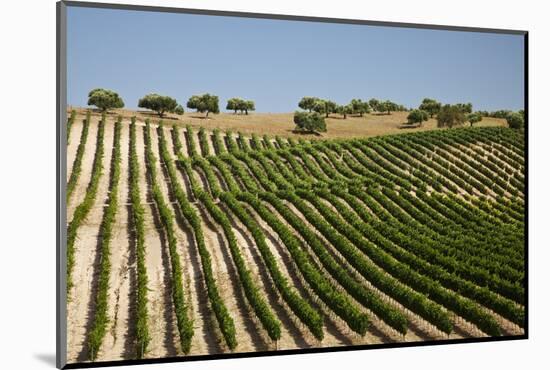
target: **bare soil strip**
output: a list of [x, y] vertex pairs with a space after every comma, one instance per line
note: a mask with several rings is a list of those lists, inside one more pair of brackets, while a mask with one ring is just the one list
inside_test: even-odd
[[[379, 319], [369, 310], [365, 308], [345, 291], [345, 290], [325, 269], [313, 251], [307, 247], [308, 244], [296, 230], [281, 217], [281, 221], [285, 223], [290, 230], [293, 230], [295, 236], [300, 239], [307, 253], [309, 254], [317, 268], [324, 272], [324, 276], [336, 286], [344, 294], [361, 309], [361, 311], [367, 312], [371, 324], [364, 338], [354, 332], [339, 318], [327, 308], [332, 319], [333, 325], [338, 328], [339, 332], [345, 334], [345, 336], [351, 340], [351, 344], [362, 344], [385, 343], [402, 340], [402, 336]], [[338, 254], [329, 247], [328, 241], [305, 220], [299, 211], [295, 209], [292, 205], [288, 204], [293, 211], [297, 213], [309, 227], [313, 230], [319, 239], [326, 245], [329, 252], [336, 260], [344, 264], [344, 260], [340, 259]], [[274, 208], [269, 205], [273, 212], [277, 212]]]
[[[72, 195], [67, 204], [67, 221], [72, 219], [75, 208], [81, 203], [85, 196], [88, 184], [90, 180], [92, 172], [98, 128], [99, 119], [96, 117], [92, 117], [86, 143], [86, 148], [82, 160], [82, 171], [79, 177], [79, 179]], [[105, 145], [106, 156], [111, 154], [110, 149]], [[87, 218], [90, 220], [95, 220], [91, 215]], [[108, 171], [109, 165], [103, 167]], [[109, 122], [106, 126], [112, 126], [112, 123]], [[108, 135], [106, 131], [105, 136], [107, 140]], [[76, 142], [76, 137], [72, 139]], [[74, 160], [74, 154], [71, 162]], [[79, 126], [83, 126], [81, 122]]]
[[134, 332], [129, 330], [134, 327], [129, 319], [135, 295], [131, 295], [131, 291], [135, 289], [135, 275], [131, 280], [130, 275], [135, 273], [135, 256], [131, 256], [135, 247], [131, 242], [128, 227], [131, 223], [129, 208], [127, 204], [129, 196], [128, 180], [129, 170], [129, 126], [125, 121], [121, 127], [121, 136], [120, 140], [121, 150], [121, 161], [120, 168], [121, 172], [119, 191], [119, 204], [116, 216], [116, 221], [113, 231], [111, 246], [111, 274], [109, 284], [109, 304], [108, 308], [109, 326], [97, 360], [114, 360], [127, 358], [134, 355], [127, 352], [134, 346], [128, 345]]
[[[176, 237], [178, 241], [178, 253], [181, 264], [184, 268], [182, 278], [184, 287], [185, 301], [189, 308], [190, 317], [193, 321], [195, 331], [193, 336], [190, 354], [198, 354], [213, 353], [221, 351], [216, 339], [216, 335], [210, 321], [210, 312], [207, 305], [208, 299], [206, 292], [206, 287], [204, 283], [201, 286], [202, 275], [200, 271], [200, 265], [191, 228], [187, 225], [182, 216], [174, 196], [170, 190], [169, 183], [169, 177], [161, 163], [158, 141], [158, 133], [156, 129], [151, 129], [151, 135], [152, 149], [154, 154], [157, 159], [157, 169], [159, 185], [165, 199], [170, 200], [170, 206], [175, 215], [179, 227], [175, 229]], [[171, 140], [171, 132], [167, 132], [165, 127], [164, 135], [168, 146], [168, 150], [173, 152], [173, 145]], [[183, 354], [178, 347], [178, 356]], [[177, 331], [173, 334], [177, 337], [179, 335]]]
[[[98, 187], [96, 200], [85, 222], [80, 226], [75, 244], [75, 263], [73, 273], [74, 286], [71, 295], [71, 299], [68, 303], [68, 353], [67, 358], [69, 362], [82, 362], [88, 360], [88, 355], [86, 339], [93, 315], [93, 298], [97, 283], [99, 260], [99, 254], [97, 250], [99, 246], [99, 229], [108, 192], [109, 180], [109, 173], [113, 144], [114, 126], [111, 122], [105, 125], [105, 132], [104, 141], [105, 151], [103, 161], [104, 174]], [[97, 131], [97, 121], [90, 126], [90, 137], [92, 143], [87, 144], [87, 153], [92, 153], [90, 165], [83, 165], [83, 172], [81, 178], [90, 178], [89, 172], [92, 168], [93, 158], [95, 150], [95, 143]], [[84, 189], [82, 197], [86, 194]], [[76, 191], [80, 191], [78, 185]]]
[[[292, 258], [281, 241], [278, 236], [260, 216], [250, 207], [243, 203], [241, 204], [248, 209], [262, 230], [265, 236], [265, 240], [266, 244], [277, 261], [279, 268], [281, 272], [302, 298], [312, 302], [311, 295], [307, 292], [297, 269], [292, 262]], [[310, 333], [305, 325], [295, 316], [291, 313], [290, 317], [294, 326], [302, 333], [302, 337], [296, 340], [300, 343], [299, 348], [306, 348], [319, 345], [319, 341]]]
[[145, 237], [146, 261], [148, 277], [148, 294], [149, 304], [148, 309], [151, 340], [148, 351], [144, 357], [149, 358], [155, 358], [173, 356], [177, 353], [174, 341], [174, 321], [172, 303], [170, 292], [170, 267], [166, 250], [167, 246], [164, 236], [160, 231], [160, 222], [156, 208], [152, 199], [150, 186], [146, 176], [147, 172], [145, 163], [143, 127], [136, 125], [136, 142], [138, 161], [143, 166], [139, 169], [142, 187], [141, 194], [146, 194], [145, 199]]
[[194, 355], [218, 353], [223, 352], [219, 334], [216, 331], [216, 320], [209, 306], [209, 302], [206, 286], [200, 266], [200, 258], [198, 254], [191, 228], [184, 220], [177, 206], [174, 205], [178, 227], [176, 230], [177, 239], [181, 242], [178, 243], [178, 252], [183, 270], [184, 292], [186, 295], [186, 302], [189, 307], [189, 316], [193, 322], [194, 334], [192, 340], [190, 355]]
[[[409, 321], [409, 330], [402, 340], [403, 341], [434, 340], [432, 339], [448, 339], [448, 336], [420, 317], [404, 307], [392, 298], [388, 296], [373, 285], [362, 276], [351, 266], [347, 263], [345, 259], [324, 237], [314, 226], [310, 224], [295, 206], [285, 201], [287, 205], [292, 211], [306, 222], [309, 226], [324, 243], [333, 257], [340, 261], [345, 268], [359, 281], [369, 289], [376, 293], [385, 301], [399, 308], [407, 317]], [[367, 255], [363, 255], [365, 259], [370, 260]], [[379, 270], [385, 273], [383, 270], [378, 267]], [[452, 333], [450, 338], [453, 338]]]
[[71, 130], [71, 138], [67, 146], [67, 181], [69, 180], [72, 170], [73, 164], [80, 141], [83, 126], [82, 117], [77, 115], [72, 125]]
[[269, 303], [277, 317], [281, 322], [281, 338], [275, 343], [270, 343], [270, 350], [277, 349], [308, 348], [309, 344], [303, 338], [305, 331], [300, 330], [296, 324], [297, 319], [290, 309], [286, 307], [283, 300], [279, 296], [275, 287], [270, 277], [252, 237], [244, 226], [236, 223], [234, 217], [232, 220], [232, 228], [238, 243], [242, 246], [243, 254], [247, 261], [251, 261], [248, 265], [252, 274], [256, 277], [256, 281], [259, 287], [264, 293]]
[[[281, 337], [277, 342], [270, 345], [270, 350], [277, 349], [307, 348], [309, 345], [303, 338], [306, 331], [302, 332], [295, 322], [297, 319], [293, 314], [291, 310], [284, 305], [282, 298], [280, 298], [270, 277], [267, 269], [255, 244], [252, 236], [248, 231], [245, 226], [236, 221], [236, 217], [231, 217], [232, 225], [232, 229], [235, 234], [238, 243], [243, 253], [243, 257], [248, 261], [247, 265], [252, 273], [256, 278], [255, 280], [264, 293], [270, 305], [281, 322]], [[229, 214], [231, 212], [225, 207], [221, 208]]]
[[228, 246], [220, 226], [214, 223], [207, 214], [207, 211], [199, 207], [199, 213], [204, 222], [202, 224], [204, 233], [205, 241], [207, 247], [211, 253], [213, 269], [220, 292], [222, 298], [235, 323], [236, 335], [238, 345], [234, 352], [266, 351], [269, 347], [261, 333], [263, 329], [257, 320], [252, 319], [253, 313], [246, 301], [236, 269], [231, 258]]
[[[252, 237], [247, 229], [224, 204], [219, 204], [231, 221], [234, 234], [246, 264], [263, 294], [281, 323], [281, 339], [276, 343], [271, 341], [247, 302], [222, 229], [195, 200], [185, 171], [179, 171], [178, 180], [201, 218], [205, 241], [212, 258], [212, 268], [222, 298], [234, 320], [238, 345], [234, 352], [242, 352], [396, 342], [408, 342], [486, 336], [477, 327], [452, 313], [454, 327], [451, 335], [446, 335], [365, 280], [304, 216], [294, 205], [285, 201], [286, 205], [314, 231], [332, 257], [341, 264], [355, 280], [376, 294], [384, 301], [402, 311], [409, 321], [409, 331], [402, 336], [357, 302], [328, 274], [312, 250], [303, 243], [313, 262], [336, 287], [369, 316], [371, 324], [364, 338], [357, 335], [315, 295], [303, 278], [286, 248], [277, 235], [250, 207], [244, 204], [264, 232], [267, 245], [277, 260], [280, 270], [301, 296], [308, 300], [323, 316], [325, 338], [321, 341], [316, 340], [280, 297]], [[124, 120], [121, 134], [121, 178], [118, 210], [113, 230], [111, 254], [111, 272], [109, 284], [108, 328], [97, 359], [103, 361], [135, 358], [135, 339], [136, 259], [129, 198], [129, 120]], [[145, 358], [158, 358], [183, 355], [180, 348], [172, 295], [171, 267], [167, 244], [156, 206], [152, 199], [145, 162], [144, 127], [141, 121], [136, 127], [136, 143], [140, 173], [140, 190], [145, 212], [145, 259], [148, 275], [148, 316], [151, 339]], [[94, 297], [98, 278], [100, 227], [108, 192], [115, 119], [109, 114], [105, 127], [103, 169], [96, 200], [86, 220], [78, 230], [73, 275], [74, 286], [68, 306], [68, 362], [88, 362], [87, 338], [94, 312]], [[160, 160], [157, 125], [152, 123], [150, 132], [153, 152], [157, 160], [158, 185], [176, 217], [177, 250], [183, 270], [182, 280], [185, 299], [194, 328], [190, 355], [216, 354], [229, 351], [222, 337], [215, 317], [211, 309], [197, 248], [191, 228], [183, 217], [171, 191], [169, 179]], [[93, 165], [99, 117], [93, 114], [82, 162], [82, 173], [67, 207], [68, 220], [72, 219], [75, 208], [85, 197]], [[67, 148], [67, 179], [70, 174], [80, 139], [83, 115], [79, 114], [72, 126], [71, 139]], [[524, 332], [521, 328], [489, 310], [483, 308], [497, 319], [505, 335], [518, 335]], [[177, 160], [173, 139], [173, 131], [170, 123], [163, 128], [171, 160]], [[179, 137], [184, 158], [189, 156], [186, 129], [179, 121]], [[504, 153], [514, 152], [503, 145], [478, 143], [477, 147], [488, 154], [493, 147]], [[474, 157], [475, 144], [467, 147], [458, 145], [454, 150], [462, 150], [474, 163], [484, 167]], [[200, 168], [194, 168], [193, 172], [198, 184], [208, 190], [207, 178]], [[270, 204], [263, 202], [303, 242], [301, 235], [288, 224]], [[258, 180], [244, 161], [237, 160], [260, 189]], [[197, 128], [193, 127], [193, 136], [198, 155], [202, 153]], [[221, 188], [226, 190], [227, 186], [219, 170], [212, 166]], [[384, 156], [377, 153], [390, 171], [400, 169]], [[207, 139], [211, 155], [215, 155], [212, 132], [208, 128]], [[332, 169], [338, 172], [325, 153], [319, 152], [319, 157]], [[299, 155], [292, 155], [306, 173], [310, 172]], [[319, 172], [324, 172], [313, 156], [305, 154]], [[279, 156], [290, 171], [296, 172], [283, 156]], [[253, 130], [242, 130], [251, 146], [250, 136]], [[412, 166], [419, 161], [406, 154]], [[225, 146], [225, 134], [222, 126], [221, 138]], [[267, 159], [268, 165], [276, 165], [271, 159]], [[322, 202], [334, 210], [329, 201]], [[272, 144], [277, 148], [279, 144], [272, 140]], [[224, 162], [230, 170], [231, 164]]]
[[[353, 344], [353, 342], [345, 335], [346, 331], [335, 322], [330, 316], [333, 316], [332, 312], [328, 312], [321, 309], [322, 302], [314, 293], [302, 276], [286, 247], [275, 232], [253, 211], [252, 213], [266, 235], [266, 243], [278, 261], [280, 261], [281, 271], [300, 293], [304, 297], [308, 299], [312, 304], [324, 317], [324, 338], [320, 342], [309, 333], [304, 333], [304, 339], [308, 344], [308, 346], [317, 347], [330, 347]], [[305, 331], [305, 326], [298, 322], [297, 325]], [[267, 203], [263, 203], [274, 212], [275, 212]]]

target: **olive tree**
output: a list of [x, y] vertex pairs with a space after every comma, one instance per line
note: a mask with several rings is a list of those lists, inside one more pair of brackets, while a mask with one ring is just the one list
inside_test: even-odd
[[323, 100], [324, 105], [325, 117], [328, 118], [331, 113], [336, 113], [338, 105], [333, 101], [329, 100]]
[[325, 100], [325, 108], [326, 112], [325, 113], [327, 118], [328, 118], [330, 113], [335, 113], [337, 112], [338, 104], [333, 101], [329, 100]]
[[195, 95], [190, 98], [187, 103], [187, 107], [191, 109], [196, 109], [196, 111], [201, 113], [205, 113], [206, 118], [210, 112], [215, 114], [219, 113], [219, 100], [218, 96], [212, 95], [207, 93], [202, 95]]
[[506, 119], [509, 114], [513, 112], [509, 110], [496, 110], [498, 111], [489, 112], [488, 115], [490, 117], [497, 118]]
[[369, 106], [371, 107], [373, 111], [379, 111], [379, 100], [375, 99], [376, 98], [371, 98], [368, 102]]
[[341, 105], [337, 107], [336, 111], [337, 113], [342, 115], [344, 120], [347, 118], [347, 115], [353, 114], [353, 108], [351, 104], [346, 104], [348, 105]]
[[423, 122], [428, 120], [429, 113], [423, 110], [417, 109], [415, 109], [411, 111], [407, 117], [407, 123], [412, 125], [415, 124], [419, 124], [421, 127]]
[[430, 117], [431, 118], [438, 113], [441, 108], [441, 103], [436, 101], [436, 100], [428, 98], [424, 98], [418, 109], [422, 110], [428, 113]]
[[178, 115], [183, 115], [184, 113], [184, 108], [180, 105], [178, 104], [176, 108], [174, 109], [174, 113]]
[[508, 114], [506, 118], [509, 127], [513, 129], [520, 129], [524, 128], [525, 120], [524, 122], [524, 117], [521, 113], [515, 112]]
[[255, 111], [255, 105], [254, 101], [250, 100], [244, 100], [241, 105], [241, 111], [244, 111], [247, 116], [248, 114], [248, 112], [251, 111]]
[[[331, 113], [336, 113], [338, 105], [334, 102], [330, 100], [320, 99], [321, 98], [316, 98], [312, 106], [311, 105], [311, 110], [320, 114], [324, 114], [327, 119]], [[307, 108], [302, 108], [305, 109]]]
[[378, 105], [378, 111], [381, 112], [387, 112], [388, 115], [391, 114], [391, 111], [396, 111], [398, 106], [396, 103], [389, 101], [391, 100], [385, 100], [387, 101], [380, 102]]
[[350, 103], [352, 107], [353, 111], [353, 113], [358, 114], [362, 117], [365, 113], [369, 113], [370, 111], [370, 106], [368, 102], [364, 102], [360, 99], [352, 99]]
[[314, 112], [321, 114], [326, 114], [326, 110], [325, 101], [322, 99], [316, 99], [311, 109]]
[[456, 105], [464, 114], [468, 114], [472, 113], [472, 103], [458, 103], [460, 104], [456, 104]]
[[173, 98], [168, 96], [163, 96], [155, 93], [151, 93], [138, 100], [138, 107], [148, 109], [154, 111], [162, 118], [166, 112], [174, 113], [178, 105], [177, 101]]
[[298, 104], [299, 107], [310, 112], [312, 112], [314, 107], [316, 103], [319, 99], [315, 97], [303, 97]]
[[235, 115], [236, 114], [239, 109], [239, 105], [242, 100], [243, 99], [237, 98], [232, 98], [228, 99], [226, 107], [227, 110], [233, 110]]
[[462, 125], [465, 122], [466, 118], [464, 113], [460, 106], [456, 105], [451, 105], [447, 104], [442, 106], [437, 116], [437, 127], [449, 127], [451, 128], [458, 125]]
[[254, 101], [250, 100], [245, 100], [241, 98], [236, 97], [228, 100], [226, 108], [228, 110], [234, 110], [235, 115], [239, 110], [242, 113], [248, 114], [249, 111], [254, 111], [255, 109], [255, 105]]
[[327, 130], [324, 116], [316, 112], [300, 112], [296, 111], [294, 115], [294, 122], [298, 131], [308, 132], [313, 133], [326, 132]]
[[119, 108], [124, 108], [124, 103], [121, 97], [114, 91], [101, 88], [97, 88], [90, 91], [88, 95], [88, 105], [92, 105], [98, 107], [101, 111], [105, 112], [110, 109]]
[[466, 120], [470, 123], [470, 127], [473, 127], [474, 124], [481, 121], [482, 119], [482, 114], [478, 112], [474, 112], [476, 113], [471, 113], [466, 116]]

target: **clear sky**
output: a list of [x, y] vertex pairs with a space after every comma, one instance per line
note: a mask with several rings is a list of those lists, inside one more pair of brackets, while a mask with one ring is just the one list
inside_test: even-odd
[[136, 108], [138, 99], [144, 95], [153, 92], [174, 97], [184, 106], [191, 95], [208, 92], [220, 96], [220, 108], [224, 110], [227, 98], [237, 96], [254, 100], [258, 112], [290, 112], [298, 109], [297, 103], [302, 96], [316, 96], [333, 100], [341, 104], [355, 98], [368, 99], [373, 97], [392, 100], [409, 107], [416, 107], [424, 97], [432, 97], [445, 103], [472, 102], [475, 110], [523, 109], [524, 73], [523, 36], [322, 23], [118, 10], [68, 7], [68, 105], [86, 106], [88, 92], [96, 86], [115, 90], [122, 96], [127, 108]]

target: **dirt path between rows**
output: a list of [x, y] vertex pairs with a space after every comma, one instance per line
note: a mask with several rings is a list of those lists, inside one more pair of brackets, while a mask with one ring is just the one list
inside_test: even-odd
[[144, 128], [137, 126], [136, 142], [138, 161], [141, 165], [140, 170], [140, 176], [141, 192], [145, 206], [145, 234], [146, 264], [148, 279], [148, 322], [151, 339], [145, 358], [155, 358], [173, 356], [177, 353], [174, 337], [175, 321], [170, 292], [170, 269], [168, 257], [166, 251], [167, 246], [165, 237], [163, 233], [155, 204], [152, 198], [151, 191], [147, 177], [145, 157]]
[[234, 352], [266, 351], [269, 347], [265, 340], [264, 336], [259, 332], [265, 331], [258, 322], [250, 317], [255, 315], [246, 301], [236, 269], [232, 260], [228, 246], [220, 226], [213, 223], [207, 215], [207, 211], [199, 207], [199, 211], [203, 221], [202, 225], [205, 238], [206, 245], [212, 257], [212, 264], [221, 297], [234, 321], [238, 345]]
[[[179, 207], [169, 184], [169, 175], [161, 164], [158, 142], [158, 136], [156, 132], [152, 139], [154, 145], [154, 152], [159, 158], [157, 170], [161, 184], [161, 189], [166, 200], [170, 202], [170, 206], [176, 218], [175, 231], [178, 242], [178, 253], [183, 272], [182, 278], [185, 301], [188, 306], [188, 315], [193, 322], [194, 334], [192, 340], [190, 354], [196, 355], [201, 354], [222, 353], [222, 348], [216, 335], [215, 318], [209, 307], [208, 296], [201, 268], [201, 263], [192, 231], [190, 226], [184, 218]], [[169, 153], [174, 153], [171, 132], [167, 132], [165, 127], [164, 134]], [[179, 185], [187, 192], [185, 181], [178, 180]], [[176, 171], [182, 176], [181, 171]]]
[[74, 121], [71, 128], [70, 139], [67, 145], [67, 174], [66, 172], [67, 178], [67, 182], [69, 179], [72, 171], [74, 159], [75, 159], [77, 150], [80, 143], [81, 136], [82, 132], [83, 124], [81, 117], [77, 116]]
[[[449, 337], [438, 330], [433, 326], [415, 314], [405, 308], [395, 300], [379, 290], [372, 284], [359, 274], [331, 244], [324, 237], [313, 225], [309, 224], [301, 212], [292, 204], [285, 201], [286, 205], [299, 217], [306, 222], [319, 238], [323, 241], [331, 255], [345, 267], [351, 275], [368, 289], [376, 293], [384, 301], [398, 308], [406, 315], [409, 322], [409, 329], [404, 337], [399, 338], [400, 341], [411, 342], [438, 339], [446, 339]], [[379, 330], [379, 334], [386, 333], [387, 336], [395, 338], [395, 332], [380, 321], [375, 321]], [[369, 256], [363, 255], [365, 259], [370, 261]], [[378, 266], [377, 268], [383, 272]]]
[[[75, 208], [82, 202], [85, 196], [90, 179], [93, 166], [99, 121], [92, 118], [89, 126], [88, 135], [86, 143], [86, 149], [83, 156], [81, 166], [82, 170], [71, 197], [67, 203], [67, 219], [69, 223], [72, 218]], [[109, 166], [108, 162], [102, 162], [108, 166], [104, 166], [104, 173], [108, 173]], [[110, 151], [106, 145], [105, 148], [105, 155], [111, 155]], [[90, 216], [89, 219], [93, 219]], [[109, 124], [108, 126], [113, 126]], [[74, 140], [75, 138], [70, 139]]]
[[[247, 262], [255, 281], [263, 292], [270, 306], [273, 310], [277, 317], [281, 322], [281, 338], [277, 341], [276, 346], [272, 344], [269, 349], [283, 349], [306, 348], [311, 347], [304, 338], [305, 331], [301, 331], [296, 324], [297, 319], [289, 308], [283, 303], [283, 299], [279, 295], [260, 254], [255, 244], [254, 240], [244, 225], [236, 222], [237, 218], [231, 215], [232, 225], [232, 229], [241, 248], [243, 255]], [[231, 211], [225, 207], [222, 209], [229, 215]]]
[[[97, 251], [100, 246], [99, 239], [99, 230], [108, 193], [110, 175], [109, 171], [112, 154], [114, 127], [111, 123], [105, 125], [103, 166], [104, 171], [99, 183], [96, 200], [85, 222], [80, 226], [75, 244], [75, 263], [73, 273], [74, 286], [71, 292], [71, 299], [68, 303], [68, 362], [80, 362], [89, 360], [86, 342], [86, 336], [90, 328], [95, 308], [93, 297], [96, 289], [100, 255]], [[86, 152], [95, 152], [95, 146], [96, 134], [90, 136], [94, 145], [86, 146], [92, 150]], [[93, 165], [83, 166], [85, 170], [91, 171]], [[90, 131], [97, 131], [90, 127]], [[83, 178], [86, 171], [82, 171]]]
[[319, 305], [320, 301], [303, 278], [286, 247], [275, 232], [253, 211], [252, 213], [260, 225], [266, 237], [266, 243], [275, 257], [280, 263], [281, 270], [287, 278], [297, 290], [303, 298], [307, 299], [310, 303], [324, 318], [324, 337], [322, 341], [318, 341], [311, 333], [305, 333], [303, 339], [307, 342], [307, 346], [316, 347], [331, 347], [352, 344], [351, 340], [342, 333], [333, 320], [326, 315]]
[[129, 126], [124, 122], [121, 127], [121, 136], [120, 140], [121, 154], [118, 206], [110, 247], [111, 253], [111, 271], [109, 285], [109, 302], [108, 309], [109, 325], [98, 358], [106, 360], [114, 360], [134, 357], [135, 353], [129, 337], [133, 337], [135, 317], [131, 320], [133, 305], [135, 298], [136, 281], [135, 260], [135, 243], [131, 241], [129, 227], [132, 223], [129, 202], [129, 190], [128, 186], [129, 172]]

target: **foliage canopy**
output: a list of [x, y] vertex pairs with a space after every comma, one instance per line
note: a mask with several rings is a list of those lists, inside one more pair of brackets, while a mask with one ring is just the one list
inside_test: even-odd
[[164, 96], [154, 93], [152, 93], [147, 95], [140, 99], [138, 103], [138, 107], [142, 108], [149, 109], [156, 112], [162, 118], [166, 112], [174, 113], [178, 107], [178, 103], [175, 99], [168, 96]]
[[325, 132], [327, 131], [324, 116], [316, 112], [295, 112], [294, 117], [294, 122], [298, 131], [301, 131], [314, 133]]
[[207, 93], [202, 95], [195, 95], [190, 98], [187, 103], [187, 107], [191, 109], [195, 109], [201, 113], [206, 113], [206, 118], [210, 112], [215, 114], [219, 113], [219, 100], [218, 96], [212, 95]]
[[412, 125], [413, 124], [418, 124], [421, 126], [423, 122], [428, 120], [429, 113], [423, 110], [417, 109], [415, 109], [411, 111], [407, 117], [407, 123]]
[[114, 91], [101, 88], [97, 88], [90, 91], [88, 95], [88, 105], [92, 105], [97, 107], [104, 112], [110, 109], [119, 108], [124, 108], [124, 103], [121, 97]]

